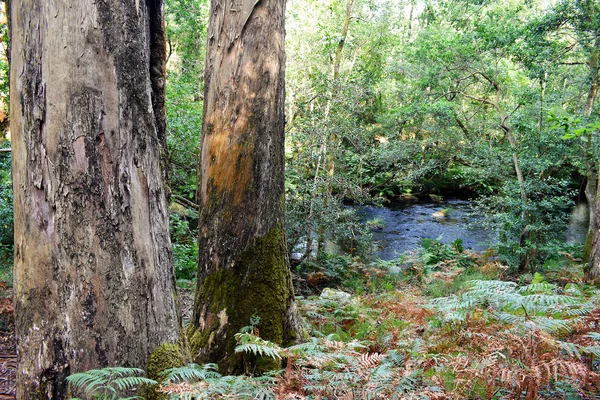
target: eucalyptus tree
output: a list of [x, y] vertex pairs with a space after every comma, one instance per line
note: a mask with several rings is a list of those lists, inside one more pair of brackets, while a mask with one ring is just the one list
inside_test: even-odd
[[218, 362], [224, 371], [240, 371], [244, 366], [243, 359], [234, 353], [236, 343], [235, 334], [252, 321], [260, 320], [257, 326], [262, 338], [281, 344], [291, 344], [300, 336], [286, 246], [284, 214], [284, 81], [285, 54], [284, 43], [284, 0], [234, 0], [211, 2], [205, 81], [201, 161], [201, 180], [198, 191], [201, 208], [199, 226], [199, 264], [197, 289], [193, 317], [188, 330], [195, 362]]
[[174, 294], [175, 284], [168, 227], [168, 214], [159, 157], [165, 139], [164, 90], [165, 39], [161, 1], [131, 2], [99, 2], [88, 0], [73, 2], [23, 0], [11, 8], [11, 126], [13, 159], [15, 238], [14, 281], [18, 366], [18, 399], [43, 398], [64, 399], [68, 396], [66, 378], [71, 373], [112, 365], [145, 367], [150, 354], [162, 343], [179, 341], [180, 325]]

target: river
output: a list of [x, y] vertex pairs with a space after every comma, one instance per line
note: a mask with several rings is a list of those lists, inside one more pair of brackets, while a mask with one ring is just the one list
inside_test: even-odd
[[[406, 251], [417, 249], [422, 238], [439, 239], [444, 243], [449, 243], [461, 238], [464, 248], [478, 251], [482, 251], [494, 244], [495, 234], [482, 226], [483, 218], [472, 209], [472, 200], [452, 199], [437, 203], [429, 202], [406, 205], [393, 205], [384, 207], [364, 206], [358, 206], [358, 212], [365, 221], [377, 219], [382, 222], [381, 226], [373, 231], [373, 238], [378, 244], [378, 257], [384, 260], [393, 260]], [[573, 209], [567, 231], [565, 241], [572, 243], [583, 243], [587, 230], [587, 219], [588, 211], [586, 204], [579, 204]]]

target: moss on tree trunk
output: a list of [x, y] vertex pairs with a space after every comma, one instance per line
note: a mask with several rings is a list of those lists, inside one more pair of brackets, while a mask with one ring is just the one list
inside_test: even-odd
[[201, 180], [198, 191], [201, 207], [199, 222], [199, 273], [194, 313], [188, 333], [192, 348], [192, 356], [197, 363], [218, 362], [224, 372], [242, 371], [245, 359], [234, 353], [235, 335], [241, 327], [248, 325], [252, 315], [260, 316], [259, 332], [261, 337], [282, 344], [294, 342], [300, 330], [297, 323], [284, 228], [284, 64], [284, 22], [285, 0], [226, 0], [211, 2], [205, 81], [205, 97], [202, 139]]
[[[197, 327], [192, 327], [190, 341], [192, 354], [201, 359], [217, 361], [225, 371], [240, 371], [244, 369], [244, 359], [242, 354], [234, 354], [236, 344], [235, 335], [243, 327], [249, 325], [251, 317], [256, 316], [261, 319], [257, 327], [260, 335], [263, 339], [285, 345], [293, 343], [298, 339], [296, 329], [287, 329], [293, 308], [293, 290], [287, 263], [285, 248], [285, 236], [282, 227], [272, 228], [265, 236], [256, 239], [254, 244], [234, 260], [232, 268], [218, 270], [206, 277], [199, 288], [195, 311], [200, 317]], [[262, 360], [259, 368], [269, 369], [277, 365]]]

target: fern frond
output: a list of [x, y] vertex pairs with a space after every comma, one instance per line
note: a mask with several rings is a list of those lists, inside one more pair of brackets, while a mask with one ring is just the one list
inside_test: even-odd
[[519, 288], [518, 291], [523, 294], [545, 294], [549, 295], [554, 294], [558, 294], [559, 290], [558, 286], [545, 282], [541, 283], [533, 283]]
[[360, 356], [359, 363], [360, 367], [366, 369], [374, 368], [380, 364], [386, 357], [387, 356], [380, 353], [368, 353]]
[[133, 376], [129, 376], [127, 377], [123, 377], [115, 379], [112, 383], [119, 390], [126, 390], [134, 388], [143, 385], [155, 385], [159, 383], [149, 378]]
[[166, 385], [170, 383], [185, 382], [204, 381], [210, 379], [218, 379], [221, 375], [217, 372], [218, 366], [215, 364], [206, 364], [202, 366], [195, 364], [188, 364], [188, 365], [180, 367], [168, 369], [162, 372], [161, 375], [164, 376], [163, 384]]
[[97, 375], [88, 373], [76, 373], [67, 377], [67, 381], [74, 389], [79, 390], [83, 390], [86, 395], [90, 395], [93, 394], [97, 387], [102, 386], [105, 382], [102, 376]]
[[588, 354], [593, 356], [596, 358], [600, 358], [600, 346], [587, 346], [582, 349], [585, 354]]
[[540, 294], [533, 294], [527, 295], [522, 297], [522, 303], [524, 306], [533, 308], [536, 307], [545, 307], [559, 305], [577, 305], [581, 303], [581, 300], [575, 297], [555, 294], [556, 295]]
[[413, 346], [411, 352], [414, 355], [423, 355], [426, 351], [426, 347], [425, 343], [422, 339], [418, 338], [416, 338], [413, 343]]
[[389, 350], [387, 354], [387, 359], [393, 366], [398, 367], [403, 367], [405, 363], [405, 355], [402, 353], [396, 350]]
[[573, 330], [573, 328], [577, 321], [573, 320], [554, 319], [546, 317], [536, 316], [537, 317], [532, 317], [532, 321], [535, 323], [536, 327], [548, 333], [553, 334], [567, 333]]
[[596, 341], [600, 341], [600, 333], [598, 332], [589, 332], [587, 336]]
[[259, 337], [249, 333], [238, 333], [234, 336], [239, 344], [235, 348], [235, 352], [238, 353], [244, 352], [264, 357], [265, 356], [278, 360], [282, 359], [282, 355], [285, 351], [281, 347], [274, 343], [265, 340]]
[[584, 347], [574, 343], [561, 341], [557, 341], [561, 349], [562, 350], [570, 357], [575, 358], [581, 361], [582, 355], [585, 351], [584, 352]]

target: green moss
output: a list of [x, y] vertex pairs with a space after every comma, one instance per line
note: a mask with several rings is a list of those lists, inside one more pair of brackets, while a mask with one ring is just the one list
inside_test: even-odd
[[291, 279], [286, 256], [284, 231], [279, 226], [270, 230], [267, 235], [257, 239], [253, 245], [236, 258], [232, 268], [216, 270], [204, 279], [198, 292], [199, 306], [208, 308], [197, 310], [197, 314], [204, 317], [198, 326], [192, 327], [188, 332], [193, 358], [198, 363], [217, 362], [225, 373], [239, 372], [248, 368], [263, 370], [278, 368], [278, 364], [270, 360], [255, 360], [234, 352], [236, 344], [234, 336], [241, 328], [249, 324], [251, 316], [256, 315], [261, 319], [258, 328], [261, 338], [286, 346], [296, 341], [296, 332], [286, 332], [286, 315], [293, 299]]
[[[171, 368], [182, 367], [185, 363], [185, 359], [178, 344], [165, 343], [156, 348], [150, 355], [146, 370], [147, 374], [149, 378], [160, 382], [164, 378], [160, 375], [164, 371]], [[168, 399], [167, 394], [159, 393], [156, 389], [156, 387], [150, 387], [145, 390], [145, 395], [144, 397], [150, 400], [159, 400]]]

